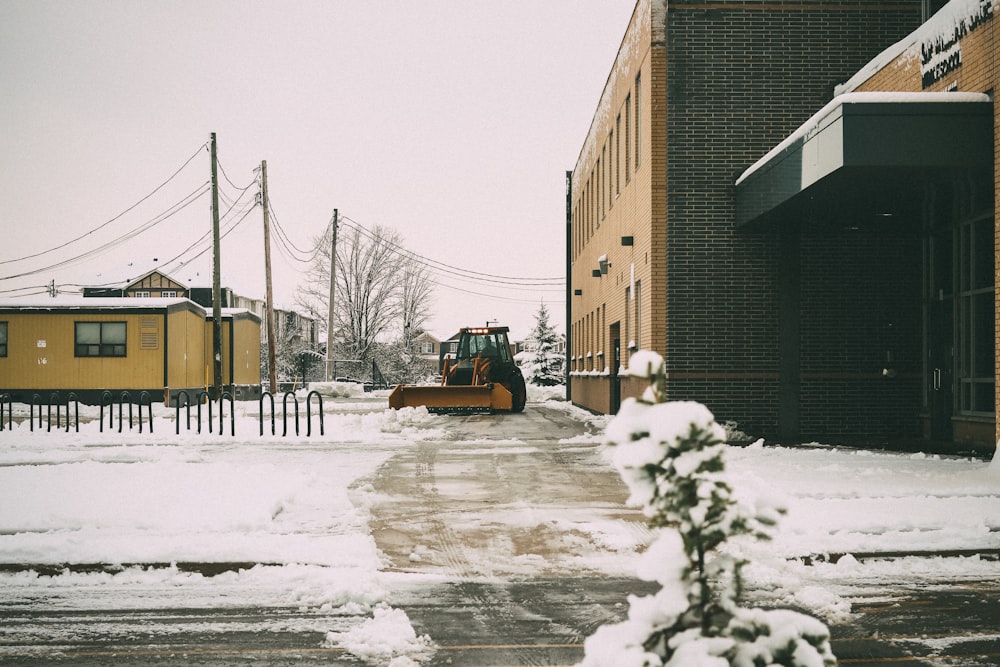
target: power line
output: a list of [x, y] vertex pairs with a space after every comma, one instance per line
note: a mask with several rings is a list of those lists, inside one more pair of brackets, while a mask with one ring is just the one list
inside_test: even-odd
[[[168, 184], [182, 171], [189, 165], [208, 144], [204, 143], [165, 181], [148, 194], [130, 206], [114, 217], [80, 236], [65, 242], [59, 245], [37, 253], [18, 258], [0, 261], [0, 265], [20, 261], [36, 258], [63, 248], [76, 242], [100, 230], [121, 218], [147, 200]], [[20, 275], [31, 275], [29, 273]]]
[[[524, 299], [483, 293], [465, 289], [444, 283], [435, 283], [442, 287], [467, 294], [473, 295], [496, 300], [514, 303], [538, 303], [538, 298]], [[542, 302], [554, 304], [564, 302], [561, 300], [548, 300], [542, 299]]]
[[[207, 240], [211, 233], [211, 229], [207, 229], [200, 237], [174, 257], [164, 262], [161, 266], [166, 267], [179, 260], [195, 248], [200, 244]], [[256, 208], [256, 201], [241, 211], [242, 213], [241, 217], [222, 234], [222, 239], [234, 229]], [[236, 207], [239, 202], [253, 184], [252, 182], [229, 207], [220, 217], [220, 222], [229, 217]], [[180, 268], [183, 264], [187, 264], [201, 256], [211, 248], [210, 244], [193, 256], [181, 262], [176, 268]]]
[[226, 181], [235, 189], [240, 191], [244, 191], [250, 188], [256, 181], [256, 177], [251, 183], [246, 186], [242, 187], [236, 185], [230, 178], [224, 168], [221, 161], [217, 157], [216, 162]]
[[341, 216], [348, 226], [363, 234], [370, 240], [378, 240], [386, 244], [398, 254], [408, 257], [432, 270], [452, 275], [462, 279], [493, 285], [510, 285], [526, 288], [539, 288], [550, 287], [555, 288], [565, 285], [565, 278], [519, 278], [490, 274], [464, 269], [431, 259], [409, 250], [383, 238], [379, 238], [372, 232], [356, 221], [346, 216]]
[[208, 192], [208, 183], [205, 182], [178, 202], [154, 218], [139, 225], [120, 237], [68, 259], [37, 269], [7, 276], [0, 276], [0, 280], [12, 279], [32, 275], [65, 267], [76, 263], [84, 259], [99, 255], [113, 248], [158, 225], [179, 212]]
[[319, 255], [324, 244], [324, 239], [319, 239], [311, 251], [304, 250], [295, 245], [291, 240], [287, 233], [281, 225], [275, 211], [269, 194], [267, 203], [272, 222], [276, 232], [275, 235], [279, 242], [279, 249], [284, 249], [285, 256], [293, 261], [305, 264], [311, 264]]

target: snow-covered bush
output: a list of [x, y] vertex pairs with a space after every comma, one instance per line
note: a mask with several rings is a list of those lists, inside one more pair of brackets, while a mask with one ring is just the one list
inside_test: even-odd
[[738, 503], [724, 473], [725, 432], [705, 406], [692, 402], [666, 402], [663, 358], [645, 351], [633, 355], [629, 373], [649, 378], [651, 383], [641, 400], [627, 399], [604, 432], [616, 466], [630, 491], [629, 505], [640, 506], [658, 535], [640, 561], [638, 575], [645, 580], [658, 582], [662, 588], [651, 596], [630, 596], [628, 620], [599, 628], [585, 643], [585, 657], [580, 667], [749, 667], [780, 665], [791, 667], [826, 667], [837, 664], [829, 645], [829, 631], [823, 623], [797, 611], [750, 609], [740, 607], [742, 560], [719, 552], [719, 547], [729, 538], [747, 534], [765, 540], [785, 509], [765, 503], [751, 509]]

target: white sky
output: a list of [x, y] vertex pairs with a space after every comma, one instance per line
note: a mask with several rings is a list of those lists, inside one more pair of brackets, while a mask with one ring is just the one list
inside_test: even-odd
[[[279, 223], [297, 247], [306, 251], [329, 222], [334, 209], [367, 227], [382, 225], [399, 231], [414, 253], [459, 269], [515, 278], [558, 278], [564, 276], [565, 171], [574, 165], [634, 5], [633, 0], [377, 1], [329, 0], [321, 2], [158, 2], [0, 0], [0, 171], [5, 199], [0, 211], [0, 297], [18, 296], [55, 280], [57, 284], [118, 283], [159, 267], [190, 285], [211, 286], [210, 251], [183, 266], [165, 264], [211, 228], [208, 195], [133, 240], [65, 268], [1, 279], [41, 269], [91, 250], [150, 221], [209, 179], [209, 153], [198, 150], [215, 131], [224, 175], [219, 174], [224, 200], [252, 182], [261, 160], [267, 160], [269, 195]], [[517, 338], [528, 334], [543, 299], [554, 322], [563, 331], [563, 288], [516, 289], [467, 282], [444, 273], [429, 329], [442, 336], [491, 318], [511, 325]], [[247, 296], [264, 297], [262, 215], [258, 208], [222, 244], [222, 283]], [[273, 251], [277, 304], [290, 306], [302, 265]], [[126, 215], [60, 251], [23, 261], [12, 261], [58, 246], [107, 223], [162, 184], [194, 154], [194, 160], [165, 188]], [[254, 185], [240, 203], [253, 200]]]

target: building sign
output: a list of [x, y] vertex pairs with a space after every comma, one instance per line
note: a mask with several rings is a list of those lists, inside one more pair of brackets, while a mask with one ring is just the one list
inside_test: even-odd
[[922, 87], [925, 89], [937, 82], [962, 65], [962, 54], [960, 40], [991, 18], [993, 10], [992, 0], [981, 0], [977, 3], [967, 4], [968, 10], [965, 14], [956, 16], [954, 21], [931, 37], [921, 43], [921, 61]]

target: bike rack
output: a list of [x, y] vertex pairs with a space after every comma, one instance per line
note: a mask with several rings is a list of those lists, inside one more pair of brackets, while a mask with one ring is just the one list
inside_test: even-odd
[[144, 402], [148, 409], [149, 427], [150, 433], [153, 433], [153, 420], [151, 400], [150, 394], [146, 391], [142, 391], [139, 396], [138, 410], [139, 414], [139, 433], [142, 433], [142, 410]]
[[285, 392], [282, 402], [283, 410], [283, 437], [287, 435], [287, 400], [289, 396], [293, 397], [295, 410], [295, 431], [296, 435], [299, 435], [299, 404], [297, 398], [293, 392]]
[[129, 425], [130, 431], [133, 427], [133, 405], [130, 392], [126, 391], [122, 391], [119, 398], [118, 405], [119, 423], [118, 432], [121, 433], [123, 429], [123, 407], [127, 399], [129, 418]]
[[104, 408], [106, 404], [109, 408], [108, 413], [108, 425], [109, 429], [113, 428], [113, 394], [109, 391], [105, 390], [102, 395], [100, 410], [100, 431], [103, 432], [104, 426]]
[[208, 391], [201, 391], [196, 395], [197, 407], [197, 414], [198, 428], [197, 432], [201, 434], [201, 407], [203, 399], [207, 399], [208, 411], [208, 415], [209, 433], [212, 429], [212, 400]]
[[220, 407], [219, 411], [220, 417], [220, 430], [219, 435], [224, 435], [224, 403], [227, 398], [230, 402], [230, 413], [231, 435], [235, 437], [235, 407], [233, 395], [227, 392], [223, 392], [219, 399]]
[[[56, 427], [58, 431], [61, 427], [61, 405], [58, 393], [55, 392], [50, 394], [49, 400], [46, 408], [47, 432], [51, 432], [52, 423], [51, 412], [52, 405], [56, 404]], [[68, 406], [67, 404], [67, 431], [68, 429]]]
[[269, 399], [270, 403], [271, 429], [271, 434], [276, 436], [275, 417], [275, 406], [274, 397], [272, 393], [268, 391], [263, 391], [259, 400], [259, 411], [260, 435], [264, 436], [264, 400], [265, 396]]
[[5, 393], [0, 395], [0, 431], [4, 431], [3, 418], [3, 413], [4, 405], [7, 405], [8, 423], [7, 430], [13, 430], [12, 421], [12, 411], [13, 401], [10, 394]]
[[[51, 408], [53, 404], [56, 406], [56, 429], [59, 430], [62, 424], [61, 409], [63, 404], [57, 392], [53, 392], [50, 396], [47, 408], [47, 432], [51, 432], [52, 427]], [[70, 432], [70, 401], [74, 401], [75, 411], [75, 415], [76, 431], [79, 432], [79, 404], [75, 392], [70, 392], [65, 402], [66, 412], [66, 432]], [[39, 420], [41, 410], [39, 408]], [[41, 426], [40, 420], [38, 425]]]
[[186, 428], [189, 432], [191, 428], [191, 402], [189, 394], [184, 389], [177, 392], [175, 399], [175, 424], [176, 428], [175, 433], [179, 435], [180, 429], [180, 417], [181, 397], [183, 396], [186, 409]]
[[311, 437], [311, 413], [310, 415], [311, 398], [315, 395], [318, 401], [320, 436], [325, 435], [324, 430], [324, 424], [322, 396], [315, 390], [308, 393], [306, 400], [307, 435], [307, 437]]
[[75, 431], [79, 433], [79, 401], [75, 392], [70, 392], [67, 397], [66, 407], [67, 417], [67, 422], [66, 429], [69, 433], [69, 402], [72, 400], [74, 404], [74, 415]]
[[42, 415], [41, 406], [39, 403], [40, 397], [37, 393], [32, 395], [32, 399], [30, 405], [29, 422], [30, 431], [34, 432], [34, 420], [35, 406], [38, 405], [38, 427], [41, 428], [42, 424]]

